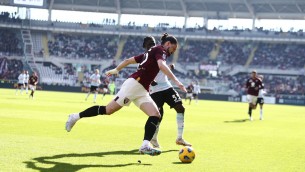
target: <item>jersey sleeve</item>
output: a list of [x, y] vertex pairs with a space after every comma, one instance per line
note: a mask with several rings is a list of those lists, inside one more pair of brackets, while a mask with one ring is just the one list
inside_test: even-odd
[[264, 89], [264, 83], [262, 83], [260, 87], [260, 89]]
[[144, 54], [140, 54], [140, 55], [134, 57], [134, 58], [137, 63], [141, 63], [142, 62], [144, 58]]

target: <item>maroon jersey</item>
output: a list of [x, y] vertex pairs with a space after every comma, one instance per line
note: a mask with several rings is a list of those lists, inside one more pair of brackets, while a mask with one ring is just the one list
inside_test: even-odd
[[189, 93], [193, 93], [194, 87], [192, 84], [190, 85], [186, 88], [188, 94]]
[[163, 47], [161, 45], [153, 47], [148, 51], [148, 52], [134, 57], [137, 63], [139, 63], [138, 70], [129, 77], [135, 79], [148, 91], [151, 83], [155, 78], [159, 71], [160, 70], [157, 62], [159, 59], [164, 60], [167, 58], [167, 54]]
[[36, 85], [36, 82], [38, 82], [38, 76], [30, 76], [29, 80], [29, 84], [32, 85]]
[[248, 79], [246, 83], [246, 87], [248, 90], [247, 92], [249, 95], [258, 96], [259, 90], [262, 86], [262, 84], [261, 80], [260, 80], [257, 78], [252, 78]]

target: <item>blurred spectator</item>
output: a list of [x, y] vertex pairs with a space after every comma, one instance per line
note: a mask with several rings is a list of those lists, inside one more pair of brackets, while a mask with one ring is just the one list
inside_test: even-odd
[[17, 55], [22, 55], [22, 48], [20, 42], [21, 44], [21, 40], [18, 39], [16, 35], [16, 31], [15, 33], [13, 29], [0, 29], [0, 54], [2, 54], [6, 56]]
[[49, 41], [48, 44], [50, 55], [67, 58], [72, 59], [86, 59], [91, 60], [112, 59], [115, 55], [117, 50], [117, 46], [116, 37], [118, 36], [110, 35], [89, 35], [69, 34], [54, 34], [54, 41]]
[[0, 58], [0, 79], [5, 80], [15, 80], [17, 79], [19, 74], [23, 71], [23, 64], [21, 60], [18, 60], [14, 59], [10, 60], [5, 57], [1, 57], [3, 58]]

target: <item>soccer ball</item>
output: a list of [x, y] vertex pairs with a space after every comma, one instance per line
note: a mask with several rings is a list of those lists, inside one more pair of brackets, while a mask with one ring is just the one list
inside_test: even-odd
[[195, 153], [193, 148], [188, 146], [186, 146], [182, 148], [179, 152], [179, 159], [180, 159], [182, 163], [191, 163], [195, 158]]

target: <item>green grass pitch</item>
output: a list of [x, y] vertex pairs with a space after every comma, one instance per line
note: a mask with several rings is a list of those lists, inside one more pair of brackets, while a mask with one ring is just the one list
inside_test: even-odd
[[[66, 132], [64, 128], [68, 114], [81, 111], [93, 105], [93, 95], [90, 96], [88, 101], [84, 101], [86, 93], [73, 93], [37, 91], [34, 100], [28, 99], [28, 95], [15, 95], [15, 89], [0, 89], [0, 171], [6, 172], [35, 171], [47, 172], [104, 171], [111, 172], [126, 171], [139, 172], [137, 171], [156, 172], [234, 172], [238, 171], [245, 172], [251, 171], [256, 172], [301, 172], [305, 171], [305, 106], [272, 105], [266, 104], [264, 110], [264, 121], [259, 121], [259, 110], [254, 111], [254, 122], [248, 120], [246, 103], [223, 102], [217, 101], [200, 101], [196, 105], [194, 101], [190, 106], [185, 102], [186, 111], [184, 138], [193, 144], [196, 156], [192, 164], [181, 164], [177, 153], [181, 147], [175, 144], [177, 132], [175, 111], [171, 109], [166, 105], [164, 118], [160, 129], [159, 140], [163, 153], [158, 156], [139, 155], [137, 151], [143, 141], [144, 127], [147, 117], [133, 104], [110, 116], [99, 116], [79, 120], [70, 133]], [[107, 95], [103, 101], [100, 94], [97, 100], [97, 104], [104, 105], [110, 101], [112, 96]]]

